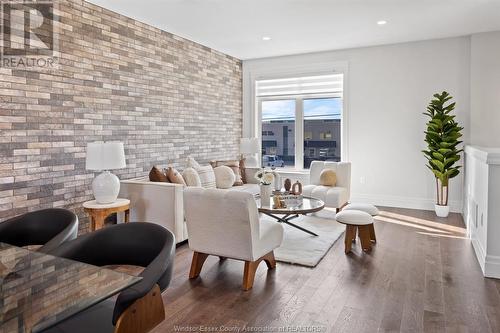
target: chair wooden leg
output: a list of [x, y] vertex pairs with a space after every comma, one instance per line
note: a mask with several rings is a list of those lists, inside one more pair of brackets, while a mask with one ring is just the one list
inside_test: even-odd
[[373, 223], [369, 225], [370, 233], [370, 240], [374, 243], [376, 243], [376, 236], [374, 226], [374, 224]]
[[345, 254], [347, 254], [350, 252], [351, 252], [353, 236], [355, 237], [356, 233], [356, 226], [350, 225], [346, 225], [345, 238]]
[[120, 315], [115, 327], [114, 333], [125, 333], [148, 332], [162, 322], [165, 318], [165, 311], [160, 289], [158, 285], [155, 285], [155, 287], [143, 297], [137, 300]]
[[245, 261], [243, 280], [242, 288], [246, 291], [252, 288], [253, 286], [256, 271], [261, 261], [265, 261], [267, 265], [268, 269], [274, 269], [276, 266], [276, 262], [273, 251], [272, 251], [255, 261]]
[[261, 258], [265, 261], [268, 268], [268, 269], [272, 269], [276, 268], [276, 261], [274, 256], [274, 252], [272, 251]]
[[363, 226], [358, 226], [358, 229], [361, 242], [361, 245], [364, 252], [370, 252], [371, 250], [370, 230], [369, 225], [361, 225]]
[[193, 256], [189, 277], [191, 279], [198, 277], [201, 271], [203, 265], [208, 256], [208, 254], [198, 252], [194, 251]]
[[358, 232], [358, 228], [356, 227], [354, 227], [354, 229], [352, 233], [352, 242], [355, 243], [356, 243], [356, 240]]
[[243, 283], [242, 288], [246, 291], [252, 288], [253, 286], [256, 271], [260, 262], [260, 260], [256, 260], [258, 261], [245, 261]]

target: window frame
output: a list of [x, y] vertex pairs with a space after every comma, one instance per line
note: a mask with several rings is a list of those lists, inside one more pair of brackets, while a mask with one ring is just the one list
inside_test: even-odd
[[[277, 170], [291, 171], [305, 171], [304, 164], [304, 119], [303, 100], [308, 99], [340, 98], [342, 101], [341, 128], [341, 142], [340, 146], [341, 150], [341, 160], [344, 160], [344, 151], [345, 147], [344, 140], [344, 110], [345, 104], [344, 100], [345, 90], [341, 94], [337, 93], [300, 94], [294, 95], [280, 95], [256, 97], [257, 110], [256, 114], [257, 118], [256, 124], [257, 124], [256, 132], [258, 133], [258, 137], [261, 143], [262, 141], [262, 102], [265, 101], [291, 100], [295, 100], [295, 149], [295, 159], [293, 167], [284, 167]], [[258, 161], [260, 167], [262, 164], [262, 153], [259, 152]], [[345, 83], [345, 76], [344, 78], [344, 85]]]

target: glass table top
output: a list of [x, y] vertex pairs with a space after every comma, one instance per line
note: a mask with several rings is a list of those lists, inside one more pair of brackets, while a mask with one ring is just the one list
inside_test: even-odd
[[23, 332], [39, 332], [96, 304], [139, 282], [141, 278], [107, 269], [12, 246], [4, 243], [0, 243], [0, 333]]
[[260, 197], [256, 197], [256, 203], [259, 211], [264, 213], [287, 214], [305, 214], [309, 213], [316, 212], [324, 208], [325, 205], [323, 201], [318, 199], [304, 196], [300, 204], [290, 204], [283, 208], [273, 208], [273, 196], [270, 197], [270, 202], [266, 205], [262, 203]]

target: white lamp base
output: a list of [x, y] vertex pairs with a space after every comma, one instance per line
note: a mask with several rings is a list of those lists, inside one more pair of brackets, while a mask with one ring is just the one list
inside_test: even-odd
[[95, 199], [97, 203], [102, 204], [107, 204], [115, 202], [119, 194], [120, 188], [120, 182], [118, 177], [109, 171], [104, 171], [93, 180], [92, 184], [92, 188]]

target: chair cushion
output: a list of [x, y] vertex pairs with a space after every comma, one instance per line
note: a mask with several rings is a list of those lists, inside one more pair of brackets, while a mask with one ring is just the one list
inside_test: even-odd
[[352, 203], [347, 205], [342, 209], [345, 210], [354, 210], [363, 211], [371, 215], [371, 216], [375, 216], [379, 214], [379, 210], [374, 205], [361, 203]]
[[333, 208], [339, 208], [347, 202], [349, 194], [347, 189], [342, 187], [334, 187], [319, 185], [307, 185], [303, 187], [303, 195], [319, 199], [325, 202], [325, 206]]
[[226, 189], [232, 187], [235, 182], [235, 175], [233, 171], [230, 167], [222, 165], [217, 167], [213, 168], [215, 176], [217, 188], [222, 189]]
[[336, 172], [330, 169], [323, 169], [320, 174], [320, 184], [324, 186], [335, 186], [336, 184]]
[[365, 212], [361, 211], [353, 210], [342, 210], [342, 211], [336, 214], [336, 220], [341, 223], [345, 224], [354, 225], [368, 225], [373, 223], [373, 217], [369, 214]]

